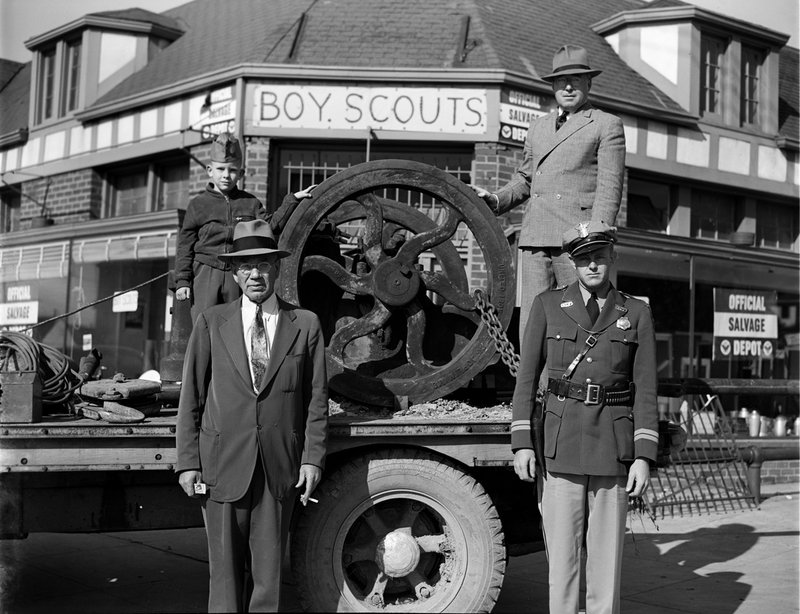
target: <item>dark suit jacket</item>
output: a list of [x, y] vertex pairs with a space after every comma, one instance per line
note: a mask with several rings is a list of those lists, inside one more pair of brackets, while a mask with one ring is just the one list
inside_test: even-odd
[[649, 307], [646, 303], [619, 292], [612, 287], [596, 323], [592, 327], [577, 281], [567, 287], [541, 293], [534, 300], [521, 351], [521, 360], [513, 399], [512, 449], [533, 448], [529, 424], [541, 371], [546, 367], [550, 378], [560, 378], [585, 345], [589, 330], [600, 331], [596, 345], [591, 348], [573, 372], [570, 381], [582, 384], [588, 382], [609, 386], [633, 382], [636, 386], [634, 403], [630, 406], [588, 405], [578, 400], [547, 394], [544, 422], [544, 454], [548, 471], [587, 475], [626, 475], [628, 465], [639, 456], [655, 462], [658, 442], [657, 384], [654, 328]]
[[498, 215], [530, 199], [523, 219], [519, 247], [561, 246], [563, 232], [577, 223], [592, 220], [614, 225], [621, 200], [625, 165], [625, 139], [623, 125], [619, 118], [587, 104], [577, 112], [556, 132], [555, 126], [557, 111], [531, 121], [524, 148], [523, 161], [510, 182], [498, 191]]
[[185, 358], [177, 424], [177, 471], [201, 470], [203, 480], [210, 488], [210, 498], [215, 501], [228, 502], [240, 499], [247, 491], [259, 455], [263, 459], [268, 489], [277, 500], [293, 495], [300, 464], [324, 465], [327, 437], [327, 382], [323, 336], [316, 315], [279, 299], [279, 315], [267, 370], [257, 392], [253, 388], [243, 333], [240, 299], [235, 302], [211, 307], [198, 317], [190, 338]]

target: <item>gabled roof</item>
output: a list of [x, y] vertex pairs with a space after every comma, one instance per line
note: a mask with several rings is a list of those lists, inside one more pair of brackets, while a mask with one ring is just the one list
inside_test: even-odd
[[785, 47], [780, 51], [779, 82], [779, 106], [778, 110], [779, 134], [781, 138], [792, 143], [796, 149], [800, 144], [800, 77], [798, 73], [800, 52], [797, 48]]
[[249, 63], [255, 64], [398, 69], [482, 69], [515, 72], [529, 80], [550, 72], [553, 52], [564, 42], [573, 42], [588, 48], [592, 63], [605, 71], [593, 83], [593, 96], [688, 117], [682, 108], [624, 63], [602, 37], [592, 32], [590, 25], [619, 11], [646, 6], [641, 0], [606, 0], [602, 2], [534, 0], [452, 0], [448, 2], [379, 0], [238, 0], [225, 5], [221, 12], [218, 0], [196, 0], [164, 13], [184, 25], [187, 32], [147, 65], [96, 102], [95, 109], [203, 75]]
[[0, 71], [2, 82], [0, 89], [0, 146], [12, 145], [25, 140], [27, 134], [30, 90], [31, 68], [30, 62], [24, 64], [0, 59]]

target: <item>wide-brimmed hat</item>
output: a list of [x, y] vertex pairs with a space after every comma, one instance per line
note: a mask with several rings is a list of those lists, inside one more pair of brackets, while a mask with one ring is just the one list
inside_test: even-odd
[[590, 221], [580, 223], [564, 232], [562, 236], [562, 248], [572, 256], [579, 254], [581, 252], [590, 250], [603, 245], [610, 245], [617, 242], [617, 232], [615, 227], [612, 227], [601, 221]]
[[554, 56], [552, 73], [542, 77], [543, 80], [552, 81], [559, 77], [569, 75], [577, 75], [584, 74], [593, 77], [601, 73], [601, 70], [592, 69], [589, 64], [587, 51], [583, 47], [567, 44], [558, 49]]
[[279, 249], [270, 224], [262, 219], [238, 222], [235, 227], [233, 237], [232, 250], [227, 253], [219, 254], [219, 258], [225, 261], [237, 258], [274, 254], [281, 258], [289, 256], [290, 252]]
[[212, 162], [225, 163], [242, 162], [242, 151], [238, 139], [230, 133], [225, 132], [218, 135], [212, 143], [210, 158]]

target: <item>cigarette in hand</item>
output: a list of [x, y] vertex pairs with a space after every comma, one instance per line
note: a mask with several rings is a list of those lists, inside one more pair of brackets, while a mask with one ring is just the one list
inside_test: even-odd
[[319, 503], [319, 500], [315, 498], [311, 497], [310, 496], [307, 500], [313, 503]]

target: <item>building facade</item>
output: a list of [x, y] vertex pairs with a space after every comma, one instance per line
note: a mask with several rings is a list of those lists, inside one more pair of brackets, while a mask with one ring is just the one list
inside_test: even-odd
[[[800, 371], [798, 256], [800, 249], [800, 146], [798, 112], [798, 50], [787, 46], [788, 35], [672, 0], [549, 3], [542, 0], [514, 0], [393, 3], [387, 0], [273, 1], [240, 0], [222, 9], [212, 1], [196, 0], [161, 14], [135, 9], [91, 14], [27, 40], [31, 63], [1, 62], [0, 117], [2, 327], [24, 329], [75, 359], [98, 346], [109, 369], [134, 377], [158, 366], [170, 334], [172, 295], [168, 285], [181, 209], [205, 185], [209, 140], [222, 130], [236, 133], [244, 145], [246, 173], [240, 185], [274, 209], [283, 196], [360, 162], [389, 158], [414, 159], [443, 169], [465, 182], [496, 189], [510, 179], [519, 162], [529, 118], [549, 112], [554, 105], [549, 85], [539, 77], [549, 72], [553, 51], [566, 41], [587, 47], [593, 66], [604, 70], [592, 83], [592, 102], [623, 118], [627, 151], [616, 284], [626, 292], [649, 299], [657, 329], [660, 377], [797, 378]], [[719, 295], [764, 297], [770, 331], [740, 331], [759, 345], [719, 344]], [[468, 234], [459, 248], [471, 286], [481, 286], [481, 263]], [[524, 208], [520, 207], [498, 220], [513, 245]], [[435, 220], [442, 214], [438, 203], [419, 197], [412, 203]], [[136, 290], [59, 319], [66, 314], [131, 288]], [[796, 400], [786, 398], [784, 411], [797, 413]]]

